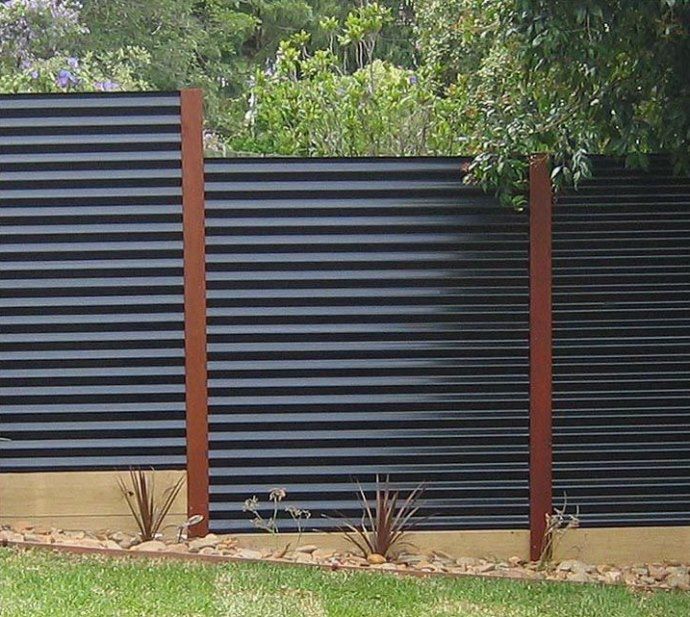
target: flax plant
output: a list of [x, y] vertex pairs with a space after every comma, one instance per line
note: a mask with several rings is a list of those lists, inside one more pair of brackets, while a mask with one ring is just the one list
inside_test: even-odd
[[154, 540], [159, 533], [166, 517], [169, 513], [184, 483], [184, 477], [180, 477], [177, 481], [167, 487], [158, 495], [156, 494], [153, 470], [149, 472], [138, 469], [130, 469], [128, 481], [123, 478], [118, 478], [118, 483], [120, 490], [137, 525], [142, 541]]
[[375, 504], [371, 505], [359, 481], [356, 481], [358, 497], [362, 511], [361, 521], [357, 524], [341, 516], [337, 525], [346, 540], [352, 544], [366, 557], [372, 554], [378, 554], [387, 558], [393, 548], [407, 543], [405, 539], [408, 533], [426, 521], [429, 517], [416, 518], [420, 509], [419, 502], [425, 488], [424, 484], [418, 484], [403, 500], [397, 490], [391, 490], [388, 475], [382, 483], [377, 474]]

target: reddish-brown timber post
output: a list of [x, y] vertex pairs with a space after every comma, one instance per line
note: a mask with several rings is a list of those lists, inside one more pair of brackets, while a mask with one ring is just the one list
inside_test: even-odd
[[203, 144], [203, 95], [200, 89], [187, 89], [180, 92], [181, 122], [181, 143], [184, 273], [185, 366], [187, 486], [188, 516], [202, 515], [203, 521], [189, 530], [191, 536], [202, 536], [208, 533], [209, 521], [208, 406], [206, 318], [204, 175]]
[[536, 561], [540, 556], [546, 525], [546, 518], [552, 511], [552, 217], [553, 197], [550, 176], [548, 155], [538, 154], [531, 157], [529, 174], [530, 186], [529, 220], [530, 224], [530, 402], [530, 558]]

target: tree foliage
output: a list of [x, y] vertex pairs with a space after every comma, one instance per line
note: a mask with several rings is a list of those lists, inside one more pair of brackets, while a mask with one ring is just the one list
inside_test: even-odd
[[239, 57], [242, 45], [255, 27], [255, 21], [252, 16], [236, 10], [236, 3], [222, 0], [103, 0], [84, 0], [83, 18], [91, 33], [85, 43], [88, 49], [100, 52], [127, 46], [136, 46], [146, 50], [152, 60], [145, 77], [157, 89], [172, 89], [190, 85], [196, 85], [214, 89], [232, 80], [232, 72]]
[[258, 73], [250, 97], [251, 107], [240, 129], [230, 135], [231, 150], [247, 153], [276, 154], [310, 156], [367, 156], [400, 155], [404, 156], [440, 154], [448, 151], [453, 135], [453, 128], [441, 100], [436, 97], [427, 84], [412, 73], [380, 60], [349, 73], [343, 72], [337, 57], [326, 50], [319, 50], [309, 57], [294, 49], [283, 45], [283, 52], [297, 52], [297, 56], [279, 60], [274, 73], [268, 74]]
[[64, 51], [77, 42], [87, 31], [80, 19], [80, 4], [71, 0], [35, 0], [29, 1], [11, 0], [0, 5], [0, 61], [4, 72], [25, 68], [35, 59], [46, 59]]
[[625, 0], [418, 0], [417, 29], [423, 59], [445, 85], [465, 93], [464, 114], [468, 153], [477, 156], [473, 165], [474, 177], [497, 190], [503, 199], [518, 204], [527, 168], [521, 155], [543, 151], [554, 153], [556, 161], [553, 176], [555, 182], [576, 183], [588, 173], [587, 152], [624, 155], [630, 164], [645, 165], [648, 152], [670, 152], [680, 171], [688, 169], [688, 141], [690, 137], [690, 71], [690, 2], [686, 0], [647, 0], [638, 3]]
[[14, 92], [43, 93], [77, 91], [81, 92], [134, 91], [150, 89], [150, 85], [140, 77], [150, 64], [150, 59], [145, 50], [133, 46], [112, 52], [104, 52], [98, 55], [88, 51], [80, 58], [63, 54], [57, 54], [50, 58], [34, 60], [23, 70], [0, 75], [0, 92]]
[[569, 109], [578, 120], [577, 125], [587, 128], [567, 137], [588, 150], [621, 154], [666, 151], [674, 154], [679, 165], [687, 165], [690, 122], [690, 0], [650, 0], [642, 2], [590, 0], [574, 2], [566, 0], [518, 0], [514, 12], [506, 15], [504, 31], [508, 37], [513, 33], [521, 39], [520, 57], [526, 76], [544, 74], [548, 83], [559, 87], [560, 98], [569, 102]]
[[266, 70], [256, 72], [249, 95], [249, 109], [241, 126], [227, 126], [233, 151], [312, 156], [360, 156], [441, 154], [453, 148], [448, 141], [453, 139], [452, 122], [444, 101], [433, 92], [433, 83], [424, 76], [377, 57], [385, 28], [395, 19], [389, 7], [372, 3], [354, 9], [340, 21], [332, 17], [323, 19], [320, 24], [326, 39], [326, 48], [313, 49], [310, 34], [302, 30], [280, 44], [275, 60]]
[[130, 46], [99, 52], [84, 49], [84, 41], [90, 31], [83, 22], [80, 4], [71, 0], [11, 0], [0, 5], [0, 92], [34, 92], [140, 90], [151, 87], [141, 75], [150, 64], [150, 58], [144, 49]]

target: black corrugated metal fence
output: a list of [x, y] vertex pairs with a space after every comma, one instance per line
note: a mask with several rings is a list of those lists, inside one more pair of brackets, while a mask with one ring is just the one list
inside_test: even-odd
[[0, 434], [12, 440], [2, 444], [2, 471], [100, 469], [135, 465], [184, 466], [184, 382], [181, 182], [179, 93], [168, 94], [0, 96], [0, 218], [3, 239], [0, 247], [2, 332], [1, 339]]
[[[455, 158], [384, 159], [210, 159], [206, 161], [207, 333], [199, 326], [197, 344], [208, 334], [210, 486], [211, 527], [217, 531], [252, 530], [242, 501], [278, 486], [288, 489], [287, 503], [312, 510], [309, 528], [332, 525], [322, 514], [356, 513], [355, 478], [370, 489], [376, 474], [387, 475], [400, 488], [427, 482], [425, 512], [435, 515], [429, 526], [448, 529], [528, 527], [529, 502], [529, 226], [527, 214], [500, 207], [494, 198], [462, 183], [463, 160]], [[0, 95], [1, 346], [0, 423], [2, 471], [121, 469], [131, 466], [183, 467], [185, 463], [185, 344], [183, 225], [180, 94]], [[553, 464], [555, 501], [565, 494], [586, 525], [690, 525], [690, 179], [673, 177], [668, 160], [653, 156], [650, 171], [629, 171], [614, 159], [594, 157], [594, 179], [557, 198], [553, 218]], [[199, 137], [197, 183], [201, 196], [201, 154]]]
[[436, 515], [430, 525], [448, 528], [526, 527], [528, 508], [528, 244], [526, 215], [501, 208], [494, 199], [462, 183], [461, 159], [265, 160], [208, 160], [206, 166], [210, 416], [211, 525], [217, 531], [248, 529], [248, 515], [242, 512], [243, 499], [285, 486], [289, 503], [313, 511], [310, 527], [333, 526], [323, 515], [339, 510], [356, 516], [355, 477], [370, 488], [377, 474], [387, 474], [402, 487], [428, 482], [426, 508]]
[[553, 259], [554, 277], [554, 496], [560, 500], [565, 493], [573, 507], [579, 506], [584, 526], [690, 525], [690, 179], [673, 176], [668, 159], [653, 156], [649, 172], [627, 170], [621, 162], [600, 157], [594, 157], [594, 177], [577, 190], [560, 196], [554, 209]]

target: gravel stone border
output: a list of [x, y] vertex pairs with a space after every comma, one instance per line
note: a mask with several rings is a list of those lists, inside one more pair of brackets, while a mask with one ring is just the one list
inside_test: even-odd
[[287, 546], [281, 549], [252, 549], [240, 547], [236, 536], [209, 534], [204, 537], [191, 539], [163, 538], [141, 543], [135, 535], [114, 531], [91, 532], [44, 528], [20, 521], [11, 526], [0, 526], [0, 546], [34, 547], [72, 552], [155, 557], [168, 557], [209, 561], [265, 561], [275, 563], [309, 565], [334, 570], [342, 569], [374, 571], [378, 570], [407, 575], [476, 576], [514, 579], [526, 581], [557, 581], [617, 585], [623, 585], [640, 590], [690, 590], [690, 564], [677, 562], [651, 563], [617, 566], [606, 564], [593, 565], [571, 558], [539, 569], [538, 564], [513, 557], [505, 561], [499, 561], [467, 557], [456, 557], [441, 551], [423, 552], [400, 552], [390, 559], [377, 555], [364, 556], [322, 548], [304, 543], [294, 548]]

